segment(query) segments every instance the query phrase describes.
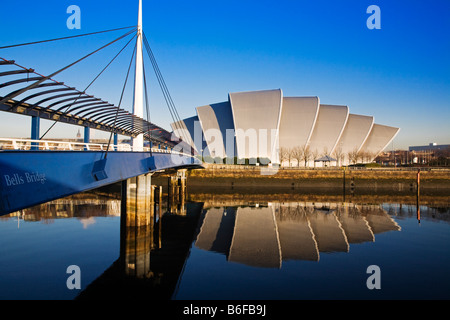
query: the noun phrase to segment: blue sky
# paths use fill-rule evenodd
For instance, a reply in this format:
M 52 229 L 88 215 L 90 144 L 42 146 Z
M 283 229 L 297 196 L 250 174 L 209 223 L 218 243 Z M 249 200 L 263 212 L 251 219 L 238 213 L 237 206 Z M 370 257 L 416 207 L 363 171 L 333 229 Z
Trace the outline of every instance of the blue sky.
M 258 1 L 235 0 L 221 1 L 212 0 L 168 1 L 143 0 L 143 27 L 181 118 L 195 116 L 195 107 L 226 100 L 229 92 L 282 88 L 284 96 L 318 96 L 322 104 L 348 104 L 351 113 L 374 115 L 376 123 L 400 127 L 401 131 L 394 141 L 394 148 L 406 148 L 411 145 L 421 145 L 433 142 L 444 144 L 450 143 L 450 18 L 450 0 L 417 1 L 351 0 L 302 1 L 298 0 Z M 0 46 L 79 34 L 136 25 L 138 0 L 127 1 L 85 0 L 46 0 L 40 1 L 13 1 L 2 3 L 2 12 L 9 12 L 0 19 Z M 45 74 L 55 71 L 121 35 L 124 31 L 31 46 L 0 50 L 0 56 Z M 122 41 L 55 77 L 59 80 L 83 90 L 126 42 Z M 132 49 L 131 45 L 95 83 L 87 92 L 114 103 L 118 103 Z M 169 130 L 171 118 L 147 59 L 151 120 Z M 0 113 L 0 136 L 29 136 L 30 118 Z M 75 4 L 81 8 L 81 30 L 69 30 L 66 25 L 68 6 Z M 369 30 L 365 23 L 370 16 L 365 10 L 372 4 L 379 6 L 381 11 L 381 30 Z M 73 136 L 79 128 L 57 124 L 50 137 Z M 131 90 L 128 90 L 122 107 L 131 110 Z M 49 121 L 42 121 L 42 132 L 49 125 Z

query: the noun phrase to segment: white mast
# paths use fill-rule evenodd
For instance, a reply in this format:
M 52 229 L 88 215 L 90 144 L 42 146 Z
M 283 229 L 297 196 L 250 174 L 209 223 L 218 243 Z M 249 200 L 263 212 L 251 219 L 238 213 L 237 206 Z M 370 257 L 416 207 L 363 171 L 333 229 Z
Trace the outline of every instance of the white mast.
M 142 32 L 142 0 L 139 0 L 139 9 L 138 16 L 137 35 L 136 55 L 135 72 L 135 78 L 134 101 L 133 114 L 138 117 L 143 118 L 143 106 L 144 102 L 143 97 L 143 63 L 142 40 L 143 35 Z M 143 134 L 139 134 L 139 135 L 132 139 L 133 151 L 143 151 Z

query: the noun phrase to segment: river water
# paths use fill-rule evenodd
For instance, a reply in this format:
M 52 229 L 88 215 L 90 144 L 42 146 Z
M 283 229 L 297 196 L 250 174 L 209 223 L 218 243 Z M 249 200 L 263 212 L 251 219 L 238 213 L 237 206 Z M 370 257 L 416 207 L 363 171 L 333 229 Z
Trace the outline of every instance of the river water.
M 365 194 L 342 195 L 333 193 L 265 192 L 238 192 L 230 190 L 210 193 L 190 191 L 185 202 L 173 203 L 168 199 L 155 206 L 152 223 L 149 227 L 133 228 L 121 226 L 121 199 L 116 187 L 93 191 L 55 201 L 0 217 L 0 299 L 38 300 L 45 299 L 79 300 L 105 298 L 123 299 L 204 300 L 254 299 L 271 300 L 334 299 L 450 299 L 450 198 L 446 195 L 418 195 L 412 192 L 399 195 Z

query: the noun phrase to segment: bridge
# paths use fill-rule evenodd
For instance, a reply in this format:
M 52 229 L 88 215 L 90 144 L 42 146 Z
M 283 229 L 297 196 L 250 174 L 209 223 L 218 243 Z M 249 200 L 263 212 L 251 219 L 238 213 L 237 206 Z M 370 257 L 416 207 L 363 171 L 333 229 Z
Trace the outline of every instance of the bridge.
M 0 111 L 31 117 L 31 139 L 0 138 L 0 216 L 52 200 L 122 181 L 127 201 L 145 207 L 149 196 L 153 189 L 151 183 L 151 175 L 157 172 L 170 171 L 178 174 L 180 181 L 184 181 L 184 171 L 202 167 L 202 162 L 196 158 L 194 152 L 190 146 L 163 128 L 149 121 L 147 87 L 143 59 L 144 47 L 148 54 L 173 120 L 179 120 L 176 109 L 142 28 L 142 0 L 139 0 L 138 26 L 115 29 L 69 37 L 1 47 L 0 51 L 8 48 L 42 43 L 121 30 L 127 30 L 124 34 L 74 62 L 48 75 L 43 75 L 28 66 L 23 66 L 13 60 L 0 57 Z M 120 40 L 127 41 L 124 46 L 85 89 L 81 90 L 54 79 L 56 75 Z M 135 44 L 119 103 L 114 104 L 85 92 L 131 43 Z M 43 139 L 56 122 L 84 127 L 84 142 L 59 141 Z M 135 67 L 133 112 L 129 112 L 121 106 L 129 75 L 134 62 Z M 102 130 L 109 133 L 109 143 L 90 143 L 90 129 Z M 40 119 L 52 120 L 54 124 L 41 136 Z M 131 144 L 119 144 L 118 135 L 130 136 Z M 145 224 L 145 219 L 134 217 L 131 225 Z M 147 119 L 143 116 L 146 108 Z

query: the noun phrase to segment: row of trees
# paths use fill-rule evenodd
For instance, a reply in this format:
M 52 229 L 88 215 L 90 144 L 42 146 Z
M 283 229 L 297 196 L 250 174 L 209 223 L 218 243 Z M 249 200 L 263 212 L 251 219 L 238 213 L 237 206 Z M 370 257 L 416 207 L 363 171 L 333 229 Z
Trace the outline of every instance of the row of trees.
M 341 147 L 337 147 L 332 154 L 328 154 L 328 150 L 326 147 L 321 153 L 318 149 L 311 150 L 310 146 L 304 145 L 302 146 L 298 146 L 291 148 L 281 147 L 279 153 L 280 163 L 288 162 L 288 165 L 291 166 L 291 164 L 295 159 L 295 161 L 299 167 L 301 162 L 306 167 L 310 161 L 313 161 L 323 156 L 329 155 L 336 159 L 336 165 L 339 166 L 343 164 L 347 158 L 349 164 L 355 164 L 361 162 L 366 163 L 372 161 L 374 157 L 374 153 L 358 151 L 356 148 L 349 152 L 344 153 Z
M 279 160 L 280 164 L 287 162 L 290 167 L 292 162 L 296 163 L 298 167 L 302 164 L 306 167 L 308 166 L 310 162 L 328 154 L 328 150 L 325 148 L 321 153 L 316 149 L 312 150 L 308 145 L 298 146 L 291 148 L 281 147 L 279 150 Z M 336 159 L 336 165 L 339 166 L 343 165 L 345 160 L 347 160 L 347 164 L 367 163 L 372 161 L 375 156 L 371 153 L 358 151 L 357 148 L 345 154 L 339 146 L 331 155 L 331 156 Z M 262 165 L 268 165 L 271 161 L 267 158 L 260 158 L 240 159 L 236 157 L 232 158 L 226 158 L 206 156 L 205 157 L 197 156 L 203 161 L 207 163 L 228 164 L 236 164 L 253 165 L 257 164 Z
M 399 151 L 383 153 L 376 158 L 374 154 L 369 152 L 364 152 L 354 149 L 348 152 L 343 152 L 339 146 L 331 155 L 336 161 L 337 166 L 362 163 L 370 163 L 375 159 L 376 163 L 389 164 L 423 164 L 445 166 L 450 165 L 450 148 L 439 150 L 414 152 L 416 151 Z M 317 150 L 313 150 L 308 146 L 298 146 L 293 148 L 288 148 L 282 147 L 279 151 L 279 162 L 282 164 L 287 162 L 289 167 L 294 162 L 298 167 L 302 165 L 306 167 L 313 161 L 325 155 L 329 155 L 326 148 L 321 153 Z M 198 154 L 198 158 L 207 163 L 246 165 L 268 165 L 272 161 L 268 158 L 251 158 L 241 159 L 236 157 L 232 158 L 226 158 L 206 156 L 202 157 Z

